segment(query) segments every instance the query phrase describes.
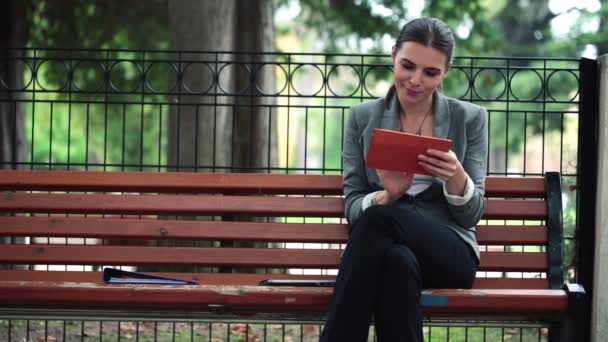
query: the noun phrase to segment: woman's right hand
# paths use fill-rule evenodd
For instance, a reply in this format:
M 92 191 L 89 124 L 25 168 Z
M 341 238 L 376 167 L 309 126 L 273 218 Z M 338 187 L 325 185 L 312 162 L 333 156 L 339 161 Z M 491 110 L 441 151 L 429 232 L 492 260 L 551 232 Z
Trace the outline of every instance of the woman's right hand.
M 378 204 L 391 204 L 401 197 L 410 187 L 414 178 L 414 174 L 409 174 L 404 172 L 376 169 L 377 173 L 384 187 L 384 191 L 376 196 L 375 201 Z

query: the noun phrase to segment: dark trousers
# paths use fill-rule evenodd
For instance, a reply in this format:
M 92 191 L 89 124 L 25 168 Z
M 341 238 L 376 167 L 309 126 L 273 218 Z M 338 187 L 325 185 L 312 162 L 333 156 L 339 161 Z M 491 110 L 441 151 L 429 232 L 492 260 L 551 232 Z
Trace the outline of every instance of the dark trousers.
M 332 302 L 321 338 L 321 342 L 366 342 L 372 315 L 374 316 L 378 342 L 422 341 L 422 315 L 420 307 L 421 288 L 471 288 L 478 266 L 478 261 L 471 248 L 452 230 L 416 213 L 390 206 L 374 206 L 367 209 L 352 228 L 347 247 L 342 258 L 334 290 Z

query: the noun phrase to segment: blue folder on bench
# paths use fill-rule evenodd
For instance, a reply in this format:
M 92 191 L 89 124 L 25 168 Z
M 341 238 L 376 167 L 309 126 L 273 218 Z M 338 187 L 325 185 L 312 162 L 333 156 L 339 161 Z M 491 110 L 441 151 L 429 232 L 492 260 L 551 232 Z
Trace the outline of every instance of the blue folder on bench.
M 164 277 L 143 273 L 126 271 L 114 268 L 104 268 L 103 273 L 103 278 L 104 282 L 112 284 L 151 284 L 174 285 L 197 285 L 197 282 L 179 279 Z

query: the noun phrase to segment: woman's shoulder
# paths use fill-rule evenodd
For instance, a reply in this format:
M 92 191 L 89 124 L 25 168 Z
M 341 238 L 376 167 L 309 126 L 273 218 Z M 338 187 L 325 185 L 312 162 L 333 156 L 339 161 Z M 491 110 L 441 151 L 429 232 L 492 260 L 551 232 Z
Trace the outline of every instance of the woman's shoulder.
M 484 107 L 470 102 L 457 99 L 445 96 L 442 96 L 444 100 L 449 108 L 451 112 L 461 112 L 464 114 L 474 115 L 478 115 L 481 113 L 486 111 Z
M 447 111 L 452 119 L 452 120 L 461 121 L 465 123 L 478 122 L 480 121 L 483 122 L 487 120 L 487 110 L 483 107 L 479 105 L 469 102 L 445 96 L 441 95 L 441 101 L 443 101 L 443 106 L 447 107 Z
M 386 110 L 384 98 L 375 99 L 367 101 L 351 106 L 351 115 L 355 115 L 358 122 L 371 120 L 370 119 L 374 116 L 382 113 Z

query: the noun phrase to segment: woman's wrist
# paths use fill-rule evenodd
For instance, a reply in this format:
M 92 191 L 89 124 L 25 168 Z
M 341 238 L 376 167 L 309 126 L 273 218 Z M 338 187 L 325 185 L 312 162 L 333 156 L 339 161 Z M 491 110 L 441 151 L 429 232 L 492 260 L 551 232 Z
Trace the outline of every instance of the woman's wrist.
M 467 177 L 466 173 L 462 167 L 460 167 L 457 173 L 451 178 L 446 182 L 446 189 L 448 194 L 452 195 L 461 196 L 464 194 L 467 181 Z
M 373 203 L 379 205 L 389 205 L 395 202 L 397 200 L 390 193 L 385 190 L 382 190 L 376 194 L 372 200 Z

